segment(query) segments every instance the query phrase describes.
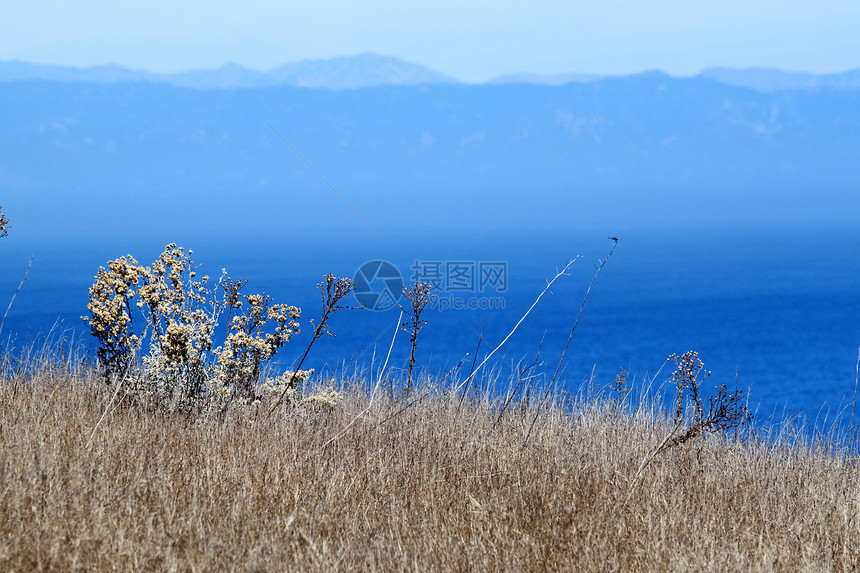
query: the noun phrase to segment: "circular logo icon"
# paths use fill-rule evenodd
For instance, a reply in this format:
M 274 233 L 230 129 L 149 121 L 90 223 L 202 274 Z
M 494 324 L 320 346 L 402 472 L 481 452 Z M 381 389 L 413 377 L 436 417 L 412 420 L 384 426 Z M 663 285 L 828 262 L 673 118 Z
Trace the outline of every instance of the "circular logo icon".
M 381 260 L 375 260 L 364 263 L 355 273 L 354 280 L 355 285 L 354 294 L 357 301 L 368 309 L 374 311 L 385 311 L 396 305 L 402 295 L 403 281 L 402 276 L 397 268 L 389 262 Z

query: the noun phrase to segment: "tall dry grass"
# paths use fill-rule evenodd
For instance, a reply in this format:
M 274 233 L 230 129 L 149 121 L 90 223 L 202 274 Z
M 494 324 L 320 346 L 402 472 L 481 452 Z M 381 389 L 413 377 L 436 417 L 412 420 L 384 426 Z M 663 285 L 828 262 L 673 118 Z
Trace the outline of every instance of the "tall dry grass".
M 618 410 L 610 401 L 557 402 L 541 412 L 525 443 L 535 408 L 514 402 L 499 420 L 499 404 L 483 397 L 462 402 L 439 392 L 408 404 L 387 394 L 370 402 L 366 390 L 345 390 L 345 400 L 333 409 L 306 407 L 257 416 L 252 410 L 205 416 L 149 412 L 119 403 L 92 434 L 113 394 L 85 364 L 59 356 L 33 356 L 29 365 L 6 363 L 0 383 L 0 571 L 121 571 L 574 570 L 607 571 L 856 570 L 860 568 L 860 475 L 855 458 L 833 446 L 752 437 L 742 441 L 718 436 L 694 440 L 660 453 L 634 478 L 641 463 L 671 429 L 668 417 L 648 408 Z

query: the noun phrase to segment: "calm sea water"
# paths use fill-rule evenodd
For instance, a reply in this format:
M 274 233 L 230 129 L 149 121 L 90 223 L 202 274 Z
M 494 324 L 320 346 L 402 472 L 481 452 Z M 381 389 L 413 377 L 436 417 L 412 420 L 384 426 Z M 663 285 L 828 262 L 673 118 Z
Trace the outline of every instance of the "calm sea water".
M 608 386 L 622 367 L 636 384 L 665 385 L 672 374 L 666 357 L 695 349 L 712 374 L 706 385 L 722 383 L 748 391 L 750 404 L 760 419 L 798 413 L 820 420 L 852 405 L 860 333 L 860 233 L 856 229 L 792 228 L 627 232 L 595 282 L 567 354 L 562 379 L 573 392 L 586 380 L 598 387 Z M 583 255 L 544 296 L 487 366 L 507 373 L 519 363 L 539 362 L 538 371 L 552 375 L 598 262 L 612 247 L 604 232 L 569 232 L 487 237 L 473 243 L 473 237 L 399 237 L 383 242 L 375 237 L 273 238 L 189 238 L 182 243 L 193 248 L 202 272 L 217 275 L 224 266 L 232 275 L 249 279 L 248 292 L 266 291 L 280 301 L 301 306 L 303 331 L 278 356 L 283 368 L 300 356 L 312 330 L 308 320 L 319 316 L 320 300 L 314 286 L 326 272 L 352 277 L 367 261 L 386 260 L 409 283 L 419 267 L 425 280 L 436 267 L 444 284 L 436 293 L 448 301 L 494 308 L 426 310 L 417 365 L 428 372 L 445 372 L 463 360 L 466 372 L 476 356 L 481 360 L 506 337 L 568 257 Z M 37 340 L 53 327 L 92 345 L 79 316 L 86 313 L 87 289 L 99 264 L 131 251 L 141 262 L 152 262 L 164 245 L 153 240 L 96 239 L 13 241 L 10 236 L 0 243 L 0 300 L 5 308 L 33 252 L 34 265 L 12 308 L 2 334 L 3 343 L 19 348 Z M 398 322 L 397 307 L 382 311 L 350 310 L 338 314 L 330 324 L 337 336 L 321 339 L 304 365 L 330 372 L 359 365 L 378 368 L 387 353 Z M 394 368 L 406 367 L 409 349 L 408 335 L 400 332 L 389 363 Z M 367 292 L 384 294 L 387 285 L 383 277 L 371 277 Z M 481 290 L 479 269 L 495 269 Z M 475 285 L 470 291 L 467 273 L 473 264 Z

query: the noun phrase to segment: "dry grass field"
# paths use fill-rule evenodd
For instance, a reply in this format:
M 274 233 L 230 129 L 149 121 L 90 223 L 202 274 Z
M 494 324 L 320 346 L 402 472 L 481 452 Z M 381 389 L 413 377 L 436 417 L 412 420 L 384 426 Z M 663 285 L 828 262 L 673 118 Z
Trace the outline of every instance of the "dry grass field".
M 638 471 L 671 429 L 668 416 L 648 407 L 617 409 L 610 400 L 560 401 L 542 410 L 528 435 L 536 407 L 514 402 L 499 416 L 499 404 L 484 397 L 462 401 L 448 393 L 413 394 L 411 401 L 347 387 L 339 405 L 285 408 L 266 418 L 265 410 L 239 409 L 225 415 L 166 414 L 115 403 L 99 425 L 113 394 L 86 365 L 60 357 L 35 357 L 23 368 L 6 362 L 0 382 L 0 571 L 498 571 L 502 570 L 597 571 L 857 571 L 860 567 L 860 472 L 856 457 L 826 441 L 796 442 L 785 431 L 778 437 L 712 435 L 667 448 Z

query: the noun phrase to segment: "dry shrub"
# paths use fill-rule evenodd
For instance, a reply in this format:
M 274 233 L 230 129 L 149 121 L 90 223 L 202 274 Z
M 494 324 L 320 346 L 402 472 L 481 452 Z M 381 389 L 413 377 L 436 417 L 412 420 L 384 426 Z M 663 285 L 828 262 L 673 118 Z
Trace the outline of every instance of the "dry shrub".
M 224 409 L 235 403 L 254 403 L 266 389 L 279 392 L 277 379 L 259 385 L 262 368 L 298 330 L 299 308 L 275 303 L 265 294 L 243 294 L 246 281 L 230 279 L 225 270 L 213 289 L 208 276 L 197 278 L 191 254 L 175 244 L 168 244 L 158 259 L 149 266 L 143 267 L 130 255 L 109 261 L 107 268 L 100 268 L 90 289 L 89 316 L 81 317 L 89 323 L 91 334 L 100 342 L 96 353 L 107 381 L 126 385 L 127 397 L 138 402 L 166 409 L 198 410 L 202 408 Z M 223 342 L 215 347 L 216 330 L 223 316 Z M 310 372 L 298 371 L 290 379 L 306 379 Z
M 429 294 L 433 286 L 428 283 L 415 283 L 402 287 L 402 295 L 411 303 L 406 307 L 399 305 L 402 312 L 407 316 L 408 320 L 400 325 L 400 329 L 410 334 L 411 351 L 407 375 L 406 390 L 407 399 L 411 388 L 413 370 L 415 365 L 419 334 L 428 322 L 421 318 L 422 313 L 430 302 L 437 296 Z
M 707 410 L 703 405 L 702 384 L 712 373 L 704 369 L 704 365 L 695 351 L 689 351 L 680 356 L 673 354 L 669 358 L 677 367 L 671 378 L 676 386 L 677 393 L 674 416 L 676 429 L 680 429 L 685 422 L 685 410 L 692 409 L 692 420 L 686 429 L 678 435 L 672 437 L 663 447 L 668 448 L 679 445 L 707 433 L 717 433 L 742 427 L 752 421 L 752 415 L 744 402 L 744 393 L 736 389 L 730 392 L 724 383 L 715 387 L 716 393 L 709 398 Z

